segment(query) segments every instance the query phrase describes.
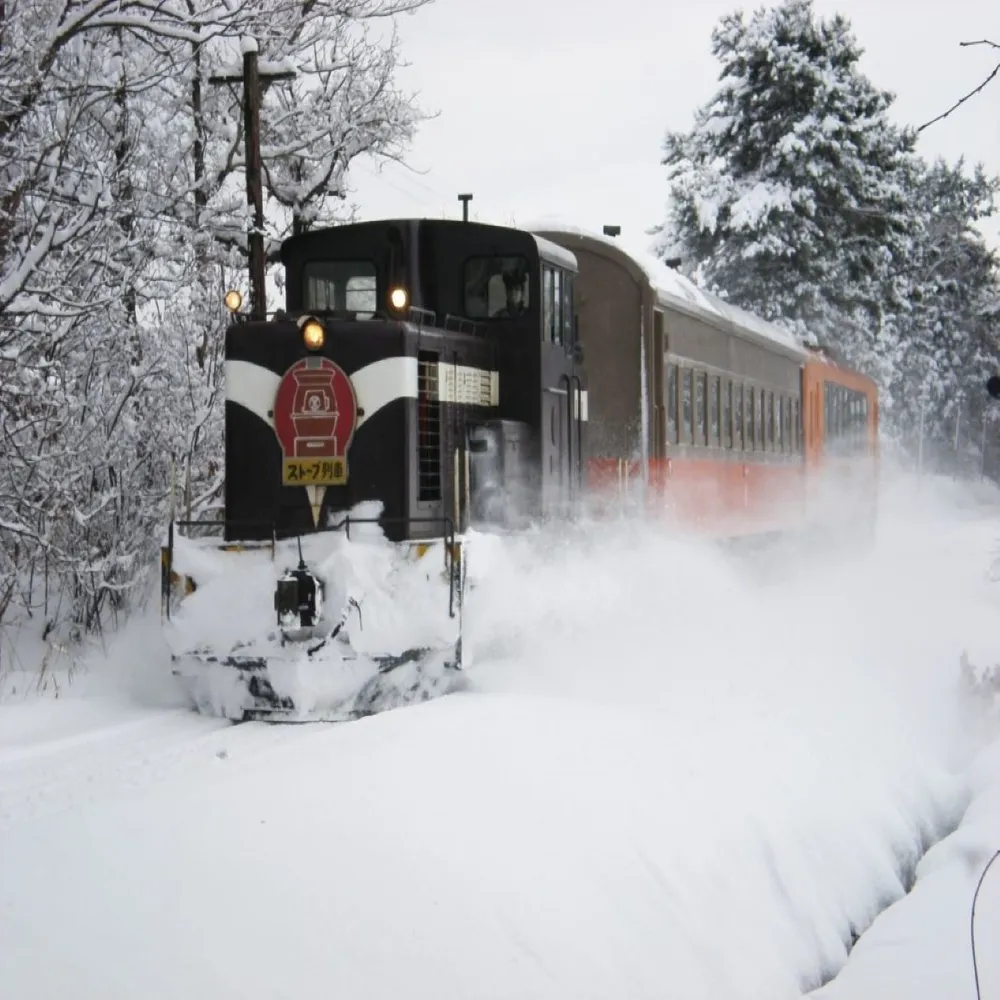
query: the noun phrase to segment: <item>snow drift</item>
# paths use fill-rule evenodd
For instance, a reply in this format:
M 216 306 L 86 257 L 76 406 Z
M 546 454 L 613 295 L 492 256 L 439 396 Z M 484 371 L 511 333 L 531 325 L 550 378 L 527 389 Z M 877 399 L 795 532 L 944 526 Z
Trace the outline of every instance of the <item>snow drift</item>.
M 996 525 L 978 511 L 951 517 L 895 505 L 872 555 L 756 567 L 724 553 L 624 522 L 595 533 L 545 530 L 517 540 L 473 539 L 467 608 L 471 691 L 347 725 L 300 728 L 228 725 L 176 711 L 118 707 L 90 698 L 45 705 L 45 740 L 22 733 L 0 747 L 0 993 L 21 997 L 353 997 L 574 998 L 618 996 L 767 999 L 797 997 L 843 968 L 853 941 L 888 903 L 903 899 L 928 845 L 955 827 L 974 790 L 961 771 L 972 749 L 956 692 L 959 651 L 973 641 L 982 654 L 995 631 L 999 589 L 985 578 Z M 0 708 L 0 732 L 30 706 Z

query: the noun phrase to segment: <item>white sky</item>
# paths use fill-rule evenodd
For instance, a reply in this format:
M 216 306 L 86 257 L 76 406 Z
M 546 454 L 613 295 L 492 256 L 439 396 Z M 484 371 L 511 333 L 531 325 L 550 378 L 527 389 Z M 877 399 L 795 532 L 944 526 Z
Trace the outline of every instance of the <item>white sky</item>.
M 664 218 L 668 187 L 660 161 L 664 131 L 690 129 L 695 109 L 714 94 L 719 66 L 710 52 L 710 32 L 722 15 L 740 6 L 737 0 L 438 0 L 399 21 L 403 55 L 409 66 L 400 71 L 400 83 L 419 92 L 421 107 L 439 116 L 421 125 L 405 167 L 389 163 L 379 174 L 368 162 L 352 169 L 353 198 L 363 219 L 407 216 L 460 217 L 459 192 L 472 191 L 471 217 L 508 224 L 552 215 L 598 231 L 603 224 L 621 224 L 623 240 L 646 242 L 641 233 Z M 959 47 L 960 41 L 989 38 L 1000 43 L 1000 4 L 991 0 L 816 0 L 816 10 L 826 15 L 839 11 L 847 15 L 864 50 L 861 67 L 876 85 L 896 93 L 895 119 L 917 125 L 935 116 L 979 83 L 1000 60 L 998 50 Z M 919 147 L 926 157 L 941 155 L 953 162 L 961 155 L 1000 174 L 1000 76 L 984 92 L 923 133 Z M 1000 244 L 1000 222 L 993 219 L 984 228 L 993 244 Z M 752 0 L 741 6 L 749 12 L 761 4 Z

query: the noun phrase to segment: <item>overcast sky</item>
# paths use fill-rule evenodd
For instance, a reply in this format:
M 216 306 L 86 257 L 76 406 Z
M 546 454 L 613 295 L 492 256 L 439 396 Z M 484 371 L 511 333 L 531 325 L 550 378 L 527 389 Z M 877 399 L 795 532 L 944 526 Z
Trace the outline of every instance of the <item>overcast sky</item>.
M 436 0 L 399 23 L 404 58 L 411 64 L 400 72 L 400 83 L 419 92 L 420 105 L 439 116 L 421 125 L 407 161 L 412 170 L 391 163 L 378 173 L 367 163 L 352 170 L 353 197 L 363 218 L 460 215 L 459 192 L 473 192 L 472 215 L 486 221 L 517 224 L 552 215 L 595 230 L 608 223 L 621 225 L 629 243 L 649 241 L 641 233 L 664 218 L 667 190 L 660 158 L 664 131 L 689 129 L 695 108 L 712 97 L 719 68 L 710 51 L 710 33 L 720 16 L 741 6 L 734 0 Z M 841 11 L 849 18 L 864 50 L 861 67 L 876 85 L 896 93 L 896 120 L 920 125 L 977 85 L 1000 60 L 998 50 L 959 47 L 960 41 L 989 38 L 1000 43 L 1000 4 L 995 0 L 816 0 L 816 9 L 825 14 Z M 919 147 L 925 156 L 965 157 L 1000 174 L 1000 76 L 983 93 L 923 133 Z M 987 227 L 991 242 L 1000 245 L 1000 224 L 995 219 Z M 761 4 L 753 0 L 742 7 L 749 12 Z

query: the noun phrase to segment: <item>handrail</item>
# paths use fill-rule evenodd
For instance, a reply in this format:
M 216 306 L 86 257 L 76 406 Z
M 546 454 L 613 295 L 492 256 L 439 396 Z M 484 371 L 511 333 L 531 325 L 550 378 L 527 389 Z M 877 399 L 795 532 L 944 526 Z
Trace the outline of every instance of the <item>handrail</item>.
M 571 378 L 569 374 L 564 373 L 559 376 L 559 385 L 562 386 L 564 381 L 566 386 L 567 413 L 566 436 L 569 486 L 571 499 L 575 492 L 573 485 L 573 446 L 572 442 L 573 434 L 573 399 Z
M 583 416 L 582 409 L 582 402 L 583 390 L 581 377 L 575 373 L 570 376 L 571 382 L 575 383 L 577 393 L 576 400 L 577 404 L 576 413 L 577 448 L 578 462 L 577 472 L 579 488 L 582 492 L 584 480 L 584 464 L 582 442 Z

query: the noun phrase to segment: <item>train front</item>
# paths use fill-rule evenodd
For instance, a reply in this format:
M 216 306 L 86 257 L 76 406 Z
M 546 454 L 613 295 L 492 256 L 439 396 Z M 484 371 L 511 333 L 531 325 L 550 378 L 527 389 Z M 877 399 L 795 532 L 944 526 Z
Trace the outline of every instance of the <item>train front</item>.
M 428 334 L 411 324 L 407 288 L 391 279 L 402 262 L 401 248 L 388 242 L 359 247 L 356 235 L 350 256 L 289 267 L 288 309 L 267 320 L 236 314 L 225 335 L 225 480 L 223 517 L 215 520 L 172 519 L 163 553 L 163 614 L 175 670 L 199 711 L 235 719 L 341 720 L 357 717 L 442 693 L 460 683 L 462 566 L 452 517 L 421 516 L 414 504 L 412 448 L 420 343 Z

